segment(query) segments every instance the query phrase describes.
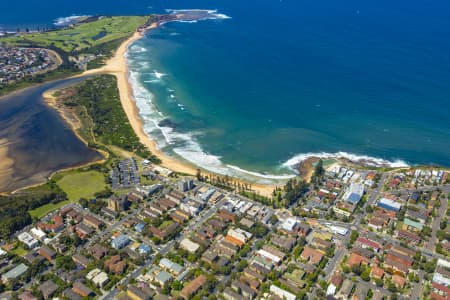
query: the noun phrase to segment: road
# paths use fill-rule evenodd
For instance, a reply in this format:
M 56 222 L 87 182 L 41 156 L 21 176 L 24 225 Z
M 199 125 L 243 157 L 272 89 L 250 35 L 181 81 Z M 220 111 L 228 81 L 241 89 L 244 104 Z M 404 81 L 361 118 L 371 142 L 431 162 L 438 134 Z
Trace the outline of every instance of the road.
M 444 197 L 440 196 L 440 206 L 438 210 L 437 215 L 433 220 L 431 228 L 432 228 L 432 234 L 429 240 L 428 244 L 426 248 L 429 251 L 434 252 L 436 243 L 437 241 L 437 233 L 439 229 L 440 231 L 440 225 L 441 221 L 446 214 L 448 205 L 448 200 L 446 196 L 446 194 Z
M 166 243 L 163 247 L 157 248 L 159 253 L 164 256 L 170 251 L 171 251 L 176 243 L 182 240 L 191 234 L 198 225 L 209 219 L 212 215 L 216 213 L 219 207 L 221 207 L 224 202 L 226 202 L 226 198 L 224 198 L 216 204 L 205 211 L 201 212 L 200 218 L 193 218 L 190 222 L 180 234 L 172 240 Z M 125 286 L 129 283 L 130 279 L 136 279 L 142 272 L 142 270 L 148 267 L 153 264 L 154 260 L 154 255 L 152 258 L 146 261 L 144 265 L 137 268 L 129 274 L 121 281 L 121 285 Z M 120 290 L 116 287 L 114 287 L 104 296 L 100 299 L 107 300 L 111 300 L 119 294 Z M 121 225 L 120 225 L 114 226 L 114 229 Z M 124 218 L 121 224 L 126 219 Z

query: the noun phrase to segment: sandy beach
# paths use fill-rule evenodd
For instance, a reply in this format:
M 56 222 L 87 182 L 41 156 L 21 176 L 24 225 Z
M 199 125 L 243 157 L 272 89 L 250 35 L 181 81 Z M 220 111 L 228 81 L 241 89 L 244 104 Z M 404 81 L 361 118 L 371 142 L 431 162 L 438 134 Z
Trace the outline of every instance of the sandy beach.
M 116 76 L 121 102 L 124 110 L 128 118 L 133 129 L 143 144 L 162 161 L 161 165 L 164 167 L 174 171 L 193 175 L 196 174 L 198 167 L 188 163 L 180 161 L 164 153 L 158 148 L 156 144 L 144 131 L 142 121 L 139 115 L 139 111 L 135 102 L 132 89 L 128 79 L 128 66 L 126 56 L 129 46 L 134 42 L 143 37 L 143 33 L 138 32 L 121 44 L 112 58 L 108 60 L 105 66 L 100 68 L 86 71 L 81 76 L 97 74 L 111 74 Z M 252 188 L 261 195 L 267 196 L 271 196 L 275 186 L 263 185 L 252 183 Z M 146 29 L 147 31 L 158 27 L 158 23 L 154 23 Z M 208 175 L 210 172 L 202 170 L 202 174 Z

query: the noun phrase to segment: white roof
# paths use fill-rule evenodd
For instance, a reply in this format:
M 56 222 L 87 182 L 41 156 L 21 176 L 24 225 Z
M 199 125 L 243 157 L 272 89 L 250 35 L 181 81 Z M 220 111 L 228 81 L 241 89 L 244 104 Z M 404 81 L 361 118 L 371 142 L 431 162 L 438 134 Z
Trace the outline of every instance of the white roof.
M 327 295 L 334 295 L 336 292 L 336 286 L 334 284 L 330 284 L 327 289 L 326 294 Z
M 381 198 L 379 201 L 379 203 L 382 203 L 398 209 L 400 209 L 402 205 L 399 203 L 389 199 L 385 198 Z
M 292 231 L 294 227 L 297 223 L 298 221 L 294 218 L 288 218 L 283 222 L 281 226 L 284 230 L 291 231 Z
M 438 259 L 437 264 L 438 266 L 442 266 L 448 268 L 450 268 L 450 262 L 442 259 Z
M 337 233 L 341 235 L 346 235 L 348 233 L 348 229 L 343 227 L 335 226 L 328 226 L 328 227 L 333 233 Z
M 274 285 L 271 285 L 270 288 L 270 292 L 271 292 L 282 298 L 284 298 L 287 300 L 296 300 L 296 296 L 293 294 L 278 287 Z
M 46 233 L 40 229 L 36 228 L 32 228 L 30 231 L 32 235 L 34 235 L 36 238 L 41 239 L 45 237 L 46 235 Z
M 450 279 L 446 277 L 439 273 L 434 273 L 433 278 L 433 282 L 435 282 L 443 285 L 448 286 L 450 285 Z
M 100 269 L 96 268 L 92 270 L 86 275 L 86 278 L 89 280 L 91 280 L 100 273 L 103 272 Z
M 104 272 L 102 272 L 98 274 L 91 280 L 96 284 L 99 285 L 103 285 L 104 283 L 108 281 L 108 275 Z
M 274 262 L 278 263 L 282 260 L 279 257 L 272 254 L 262 249 L 259 249 L 257 253 L 262 256 Z
M 180 246 L 184 249 L 190 252 L 194 252 L 198 250 L 200 246 L 200 245 L 196 243 L 191 241 L 190 239 L 186 238 L 180 242 Z

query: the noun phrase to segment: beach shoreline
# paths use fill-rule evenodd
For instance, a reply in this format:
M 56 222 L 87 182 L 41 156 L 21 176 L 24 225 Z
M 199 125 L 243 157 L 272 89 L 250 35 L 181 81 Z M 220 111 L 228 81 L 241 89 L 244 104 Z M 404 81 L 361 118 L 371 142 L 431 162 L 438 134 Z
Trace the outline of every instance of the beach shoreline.
M 199 168 L 201 169 L 203 175 L 214 176 L 219 175 L 211 172 L 187 162 L 181 161 L 168 155 L 159 149 L 156 143 L 144 130 L 144 125 L 139 113 L 139 109 L 136 103 L 131 85 L 129 81 L 129 73 L 126 55 L 131 44 L 140 39 L 149 31 L 158 27 L 160 23 L 154 22 L 144 30 L 135 32 L 131 37 L 122 43 L 116 51 L 112 58 L 107 61 L 105 66 L 100 68 L 86 71 L 76 77 L 100 74 L 109 74 L 114 75 L 117 79 L 117 86 L 119 91 L 120 99 L 123 108 L 133 130 L 138 137 L 141 143 L 147 147 L 151 152 L 161 160 L 161 166 L 176 172 L 194 176 Z M 262 196 L 271 197 L 276 185 L 267 185 L 248 182 L 238 178 L 233 178 L 238 181 L 243 182 L 250 183 L 254 191 Z

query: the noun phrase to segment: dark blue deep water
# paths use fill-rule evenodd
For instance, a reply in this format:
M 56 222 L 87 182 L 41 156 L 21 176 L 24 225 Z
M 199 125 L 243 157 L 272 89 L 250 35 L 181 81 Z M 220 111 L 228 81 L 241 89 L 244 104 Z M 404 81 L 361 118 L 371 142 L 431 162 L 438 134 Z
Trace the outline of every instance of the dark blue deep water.
M 195 8 L 214 9 L 230 18 L 188 23 L 170 23 L 150 33 L 131 47 L 129 52 L 130 74 L 146 129 L 166 151 L 209 169 L 225 173 L 237 172 L 234 166 L 263 175 L 289 173 L 288 167 L 311 153 L 368 156 L 394 162 L 403 161 L 410 164 L 434 163 L 450 166 L 450 2 L 442 0 L 388 1 L 275 0 L 209 1 L 83 1 L 69 2 L 52 0 L 43 2 L 19 1 L 0 12 L 0 25 L 10 29 L 29 24 L 51 24 L 56 17 L 85 14 L 142 14 L 163 11 L 167 8 Z M 24 5 L 36 7 L 25 12 Z

